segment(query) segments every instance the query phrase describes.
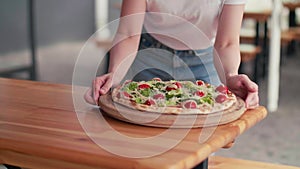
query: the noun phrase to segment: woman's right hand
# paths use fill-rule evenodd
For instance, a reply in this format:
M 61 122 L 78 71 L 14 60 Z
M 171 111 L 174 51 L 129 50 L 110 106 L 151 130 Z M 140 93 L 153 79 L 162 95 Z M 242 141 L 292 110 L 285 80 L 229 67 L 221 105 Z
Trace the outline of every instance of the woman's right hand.
M 112 79 L 113 73 L 108 73 L 106 74 L 105 74 L 101 76 L 97 77 L 94 79 L 92 88 L 93 90 L 93 98 L 95 102 L 96 103 L 97 103 L 100 96 L 100 95 L 104 95 L 105 94 L 109 91 L 112 86 Z

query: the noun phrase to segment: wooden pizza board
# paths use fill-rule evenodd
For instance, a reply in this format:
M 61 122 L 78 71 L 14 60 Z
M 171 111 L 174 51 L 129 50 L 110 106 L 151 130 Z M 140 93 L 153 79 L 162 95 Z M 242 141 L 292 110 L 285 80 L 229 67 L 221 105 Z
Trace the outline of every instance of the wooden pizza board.
M 232 106 L 226 110 L 212 113 L 208 114 L 173 114 L 161 113 L 142 111 L 130 108 L 114 102 L 113 101 L 110 93 L 105 95 L 100 96 L 99 100 L 99 104 L 101 111 L 107 114 L 112 117 L 126 122 L 147 126 L 168 128 L 172 127 L 173 128 L 191 128 L 208 127 L 220 125 L 228 123 L 233 121 L 239 118 L 246 110 L 244 101 L 240 98 L 237 98 L 237 102 Z

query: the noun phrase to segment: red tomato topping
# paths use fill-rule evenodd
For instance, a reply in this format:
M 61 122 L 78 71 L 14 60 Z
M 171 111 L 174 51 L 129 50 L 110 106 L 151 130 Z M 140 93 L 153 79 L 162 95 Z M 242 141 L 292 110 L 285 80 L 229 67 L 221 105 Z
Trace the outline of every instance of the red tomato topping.
M 149 99 L 145 101 L 147 102 L 143 103 L 150 106 L 152 105 L 155 105 L 155 101 L 151 99 Z
M 122 94 L 124 97 L 125 98 L 132 98 L 132 97 L 129 93 L 124 91 Z
M 201 80 L 197 80 L 196 83 L 199 87 L 200 86 L 204 85 L 204 82 Z
M 176 90 L 176 88 L 168 86 L 166 88 L 167 91 Z
M 170 85 L 166 87 L 167 92 L 168 91 L 175 90 L 179 88 L 183 88 L 182 87 L 181 83 L 177 82 L 175 82 Z
M 132 98 L 132 97 L 129 93 L 124 91 L 125 92 L 122 92 L 117 94 L 117 98 L 122 98 L 120 97 L 125 98 Z
M 221 93 L 226 94 L 228 93 L 228 89 L 227 86 L 221 85 L 217 87 L 216 90 L 217 91 Z
M 176 82 L 174 83 L 177 87 L 178 88 L 182 88 L 182 84 L 180 82 Z
M 183 107 L 189 109 L 193 109 L 197 108 L 197 105 L 195 101 L 191 100 L 192 101 L 188 101 L 184 102 L 184 103 Z
M 217 96 L 215 100 L 216 100 L 217 103 L 223 103 L 227 98 L 225 95 L 221 94 Z
M 202 97 L 206 94 L 202 91 L 197 91 L 193 94 L 201 97 Z
M 145 83 L 146 84 L 140 84 L 138 87 L 138 89 L 145 89 L 150 88 L 150 85 L 149 85 Z
M 163 94 L 157 94 L 152 97 L 157 100 L 160 99 L 164 99 L 165 98 Z
M 163 81 L 159 78 L 155 78 L 151 79 L 154 81 Z

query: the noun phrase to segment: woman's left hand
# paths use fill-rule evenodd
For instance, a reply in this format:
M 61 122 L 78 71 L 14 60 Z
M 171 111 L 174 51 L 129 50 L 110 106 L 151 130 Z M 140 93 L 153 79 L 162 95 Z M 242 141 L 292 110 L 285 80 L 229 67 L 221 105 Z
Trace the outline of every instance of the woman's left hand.
M 257 84 L 250 80 L 248 76 L 243 74 L 238 74 L 240 75 L 236 75 L 228 77 L 227 78 L 227 84 L 226 84 L 229 89 L 230 90 L 235 94 L 245 100 L 246 106 L 246 108 L 251 109 L 255 108 L 259 105 L 258 86 Z

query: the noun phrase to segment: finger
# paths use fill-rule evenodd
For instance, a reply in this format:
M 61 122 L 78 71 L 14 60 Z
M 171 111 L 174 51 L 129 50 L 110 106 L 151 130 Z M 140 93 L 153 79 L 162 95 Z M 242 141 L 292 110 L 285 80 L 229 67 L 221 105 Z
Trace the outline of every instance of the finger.
M 97 83 L 97 77 L 93 82 L 93 98 L 96 103 L 97 98 L 98 100 L 99 94 Z
M 100 94 L 103 95 L 107 93 L 111 87 L 112 86 L 112 82 L 111 78 L 108 77 L 106 80 L 106 81 L 103 85 L 100 90 Z
M 257 92 L 258 90 L 258 85 L 252 81 L 251 81 L 247 75 L 242 75 L 241 78 L 242 84 L 246 87 L 249 92 Z
M 97 104 L 97 101 L 100 95 L 99 93 L 102 85 L 103 85 L 104 82 L 103 77 L 97 77 L 94 81 L 94 99 Z
M 256 92 L 252 92 L 254 93 L 248 93 L 248 95 L 245 101 L 246 105 L 246 108 L 251 109 L 252 109 L 256 108 L 259 104 L 259 100 L 258 93 Z

